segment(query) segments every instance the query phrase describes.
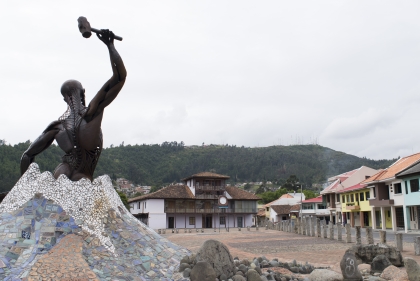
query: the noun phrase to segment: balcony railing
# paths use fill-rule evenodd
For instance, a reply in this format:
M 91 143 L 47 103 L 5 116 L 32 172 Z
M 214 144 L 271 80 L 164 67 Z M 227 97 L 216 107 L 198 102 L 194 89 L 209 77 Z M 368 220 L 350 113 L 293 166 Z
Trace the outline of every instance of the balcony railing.
M 359 202 L 350 202 L 346 203 L 346 209 L 349 210 L 360 210 Z
M 196 186 L 196 189 L 202 191 L 224 191 L 226 190 L 225 186 L 215 186 L 206 185 L 202 186 Z
M 170 208 L 166 208 L 164 213 L 200 213 L 204 214 L 219 213 L 256 213 L 259 211 L 256 209 L 251 208 L 241 209 L 220 208 L 214 209 L 184 209 L 180 208 L 178 209 Z
M 195 197 L 197 199 L 218 199 L 219 197 L 218 195 L 210 194 L 196 194 Z

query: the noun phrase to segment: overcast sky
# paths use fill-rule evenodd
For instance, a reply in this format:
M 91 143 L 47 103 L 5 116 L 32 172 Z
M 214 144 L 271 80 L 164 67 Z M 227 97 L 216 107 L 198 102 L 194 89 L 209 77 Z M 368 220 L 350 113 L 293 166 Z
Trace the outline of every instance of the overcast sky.
M 112 74 L 106 46 L 95 37 L 84 39 L 77 29 L 77 17 L 84 15 L 94 28 L 108 28 L 125 39 L 115 44 L 129 72 L 126 83 L 116 100 L 106 109 L 102 126 L 105 146 L 124 144 L 160 143 L 167 141 L 184 141 L 186 145 L 217 144 L 232 144 L 252 147 L 296 143 L 297 137 L 305 144 L 317 139 L 320 145 L 362 157 L 377 159 L 398 157 L 420 151 L 420 1 L 414 1 L 206 1 L 1 1 L 0 6 L 0 23 L 2 27 L 1 64 L 0 138 L 13 144 L 34 139 L 67 109 L 60 93 L 61 84 L 67 79 L 77 79 L 85 86 L 87 103 Z

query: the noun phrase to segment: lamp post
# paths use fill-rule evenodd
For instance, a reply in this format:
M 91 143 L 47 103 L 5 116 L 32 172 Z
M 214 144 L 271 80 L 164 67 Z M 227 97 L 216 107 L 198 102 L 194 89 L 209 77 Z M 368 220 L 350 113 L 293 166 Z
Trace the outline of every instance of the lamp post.
M 301 193 L 300 191 L 301 195 L 301 202 L 300 213 L 299 217 L 302 218 L 302 196 L 303 192 L 302 194 L 303 184 L 301 184 L 298 182 L 297 181 L 297 185 L 300 185 Z

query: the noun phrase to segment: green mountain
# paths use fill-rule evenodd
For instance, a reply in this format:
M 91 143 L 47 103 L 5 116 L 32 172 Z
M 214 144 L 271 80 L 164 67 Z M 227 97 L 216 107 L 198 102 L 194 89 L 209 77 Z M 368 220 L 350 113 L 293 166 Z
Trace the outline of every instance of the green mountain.
M 262 181 L 267 180 L 282 183 L 292 174 L 297 176 L 305 185 L 309 186 L 313 183 L 323 183 L 329 177 L 364 165 L 373 168 L 383 168 L 387 167 L 396 160 L 374 160 L 358 157 L 317 145 L 274 146 L 254 148 L 216 145 L 202 146 L 184 146 L 183 142 L 166 142 L 160 145 L 128 145 L 103 149 L 94 177 L 108 173 L 112 178 L 124 177 L 142 185 L 160 185 L 180 181 L 180 179 L 202 171 L 211 171 L 230 176 L 232 182 Z M 21 155 L 26 150 L 30 143 L 30 141 L 12 146 L 8 145 L 0 145 L 0 191 L 9 191 L 20 177 L 19 164 Z M 36 161 L 40 166 L 41 170 L 53 171 L 60 161 L 63 153 L 55 144 L 36 157 Z

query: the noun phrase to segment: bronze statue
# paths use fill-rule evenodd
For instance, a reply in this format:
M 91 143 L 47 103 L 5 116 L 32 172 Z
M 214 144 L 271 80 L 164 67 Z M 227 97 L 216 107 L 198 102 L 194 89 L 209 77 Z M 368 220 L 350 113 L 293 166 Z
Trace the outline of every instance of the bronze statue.
M 85 91 L 80 82 L 73 80 L 68 80 L 62 85 L 61 90 L 64 100 L 68 105 L 67 111 L 56 121 L 53 121 L 35 141 L 30 146 L 23 154 L 21 160 L 21 174 L 25 173 L 29 166 L 34 160 L 35 156 L 47 149 L 55 139 L 59 146 L 65 153 L 60 164 L 56 168 L 53 174 L 56 179 L 63 174 L 73 181 L 77 181 L 83 178 L 93 179 L 93 174 L 102 150 L 103 143 L 102 138 L 101 124 L 105 107 L 109 105 L 117 96 L 124 85 L 127 73 L 123 62 L 114 45 L 115 36 L 112 31 L 103 29 L 101 30 L 95 30 L 99 39 L 108 47 L 113 75 L 103 86 L 91 101 L 87 107 L 85 103 Z M 79 29 L 81 29 L 80 24 L 80 17 L 79 20 Z

